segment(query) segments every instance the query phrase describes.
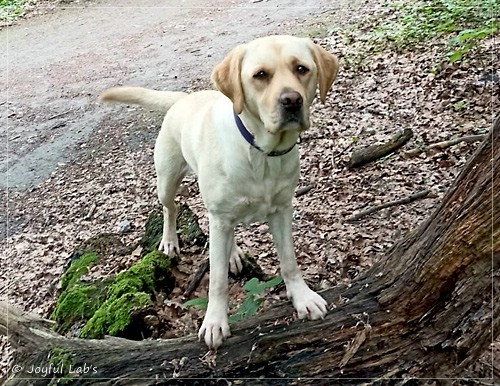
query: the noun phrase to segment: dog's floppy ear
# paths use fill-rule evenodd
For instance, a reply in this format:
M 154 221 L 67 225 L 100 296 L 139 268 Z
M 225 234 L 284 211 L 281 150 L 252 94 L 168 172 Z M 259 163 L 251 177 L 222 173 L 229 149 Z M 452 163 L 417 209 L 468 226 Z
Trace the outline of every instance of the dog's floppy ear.
M 326 99 L 326 95 L 328 91 L 332 85 L 336 77 L 338 72 L 339 66 L 338 58 L 320 46 L 310 41 L 310 45 L 311 44 L 315 62 L 318 70 L 318 79 L 321 103 L 325 103 Z
M 242 112 L 244 104 L 244 95 L 241 80 L 241 64 L 246 49 L 244 44 L 236 47 L 226 56 L 222 62 L 215 67 L 212 73 L 212 80 L 218 89 L 232 101 L 236 112 L 238 115 Z

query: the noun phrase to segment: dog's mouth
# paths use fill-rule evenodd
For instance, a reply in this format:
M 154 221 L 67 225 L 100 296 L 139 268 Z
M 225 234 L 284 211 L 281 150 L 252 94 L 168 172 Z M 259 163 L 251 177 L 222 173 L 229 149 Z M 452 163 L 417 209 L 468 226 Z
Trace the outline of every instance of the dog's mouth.
M 289 112 L 283 111 L 281 115 L 280 127 L 283 128 L 280 130 L 298 130 L 302 131 L 306 129 L 306 123 L 304 118 L 304 114 L 302 110 L 294 112 Z
M 308 121 L 307 121 L 301 117 L 287 117 L 280 120 L 276 123 L 268 126 L 266 128 L 269 133 L 274 135 L 286 132 L 296 131 L 298 132 L 302 132 L 308 129 L 310 125 Z
M 310 126 L 308 117 L 306 115 L 302 110 L 293 112 L 285 111 L 281 110 L 278 115 L 277 119 L 270 125 L 267 127 L 267 131 L 272 134 L 276 134 L 288 131 L 297 131 L 301 132 L 307 130 Z

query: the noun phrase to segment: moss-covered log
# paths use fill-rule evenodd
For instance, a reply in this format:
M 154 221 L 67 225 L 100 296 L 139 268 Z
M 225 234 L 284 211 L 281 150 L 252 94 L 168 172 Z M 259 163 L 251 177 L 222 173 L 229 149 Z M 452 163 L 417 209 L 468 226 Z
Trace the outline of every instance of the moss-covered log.
M 492 297 L 500 292 L 500 282 L 492 279 L 500 275 L 500 125 L 499 118 L 492 132 L 463 170 L 434 214 L 414 232 L 397 244 L 365 274 L 348 287 L 337 287 L 321 293 L 333 307 L 324 320 L 290 322 L 291 306 L 287 302 L 233 327 L 233 334 L 215 355 L 206 355 L 206 349 L 194 336 L 167 341 L 127 341 L 123 339 L 85 340 L 64 338 L 49 330 L 43 321 L 6 308 L 4 303 L 0 308 L 0 334 L 8 333 L 11 344 L 18 350 L 15 363 L 24 367 L 7 385 L 44 385 L 61 374 L 49 374 L 44 378 L 28 379 L 32 365 L 47 369 L 56 349 L 62 360 L 83 373 L 66 373 L 73 385 L 86 384 L 152 385 L 156 384 L 191 385 L 196 377 L 198 384 L 225 384 L 220 380 L 232 378 L 247 378 L 244 384 L 262 385 L 263 378 L 275 378 L 266 384 L 288 384 L 294 378 L 322 378 L 327 380 L 310 380 L 308 384 L 359 384 L 361 379 L 372 384 L 398 384 L 419 384 L 409 378 L 449 378 L 468 377 L 467 369 L 488 346 L 500 330 L 500 302 Z M 6 328 L 7 315 L 9 319 L 8 332 Z

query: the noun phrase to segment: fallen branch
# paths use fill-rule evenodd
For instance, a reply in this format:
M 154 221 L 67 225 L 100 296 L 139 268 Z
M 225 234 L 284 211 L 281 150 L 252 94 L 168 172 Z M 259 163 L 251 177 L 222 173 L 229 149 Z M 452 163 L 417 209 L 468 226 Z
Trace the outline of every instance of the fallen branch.
M 402 199 L 397 200 L 389 202 L 379 205 L 371 207 L 345 219 L 346 222 L 354 222 L 364 217 L 373 213 L 389 207 L 398 205 L 407 204 L 412 202 L 418 199 L 424 198 L 428 196 L 431 190 L 425 190 L 413 194 Z
M 52 120 L 56 118 L 58 118 L 72 111 L 71 109 L 66 111 L 65 111 L 54 115 L 49 117 L 49 118 L 46 119 L 48 120 Z
M 433 149 L 439 149 L 441 150 L 453 146 L 462 142 L 470 143 L 484 140 L 485 136 L 483 135 L 470 135 L 472 136 L 467 136 L 456 138 L 449 140 L 435 143 L 430 145 L 409 150 L 403 154 L 407 157 L 414 157 L 424 152 L 427 153 Z
M 209 260 L 207 257 L 200 265 L 193 279 L 188 285 L 183 295 L 187 298 L 192 294 L 192 293 L 198 286 L 205 273 L 208 271 L 209 265 Z
M 397 133 L 386 143 L 379 145 L 371 145 L 362 149 L 353 151 L 349 164 L 349 168 L 359 167 L 390 154 L 404 145 L 413 137 L 413 131 L 408 128 Z
M 295 194 L 295 197 L 299 197 L 306 194 L 314 188 L 314 186 L 312 185 L 308 185 L 310 186 L 303 187 L 297 190 Z

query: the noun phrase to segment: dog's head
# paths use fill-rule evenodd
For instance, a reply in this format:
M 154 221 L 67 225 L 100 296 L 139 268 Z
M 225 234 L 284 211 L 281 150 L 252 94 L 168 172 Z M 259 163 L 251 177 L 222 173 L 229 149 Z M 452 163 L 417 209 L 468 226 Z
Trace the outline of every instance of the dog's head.
M 237 46 L 228 55 L 213 71 L 212 78 L 217 88 L 233 102 L 235 111 L 239 114 L 244 110 L 260 120 L 269 133 L 274 134 L 289 130 L 303 131 L 309 128 L 309 108 L 315 96 L 318 84 L 321 102 L 325 103 L 326 95 L 336 77 L 338 69 L 338 58 L 309 39 L 290 36 L 270 36 L 257 39 L 247 44 Z

